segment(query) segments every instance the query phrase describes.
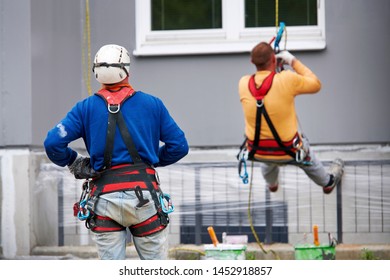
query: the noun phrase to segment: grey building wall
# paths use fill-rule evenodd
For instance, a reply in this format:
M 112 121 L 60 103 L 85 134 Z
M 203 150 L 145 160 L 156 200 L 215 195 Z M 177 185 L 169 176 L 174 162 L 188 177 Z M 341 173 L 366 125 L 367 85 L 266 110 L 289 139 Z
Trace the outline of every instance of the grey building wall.
M 21 145 L 41 147 L 47 131 L 56 124 L 77 101 L 88 96 L 82 76 L 82 47 L 84 16 L 84 1 L 57 1 L 50 0 L 18 1 L 0 0 L 0 53 L 0 87 L 1 93 L 0 146 Z M 300 123 L 312 142 L 316 144 L 390 142 L 390 132 L 388 121 L 390 113 L 387 109 L 390 99 L 387 86 L 387 78 L 390 56 L 386 55 L 390 34 L 386 29 L 390 22 L 390 2 L 386 0 L 344 0 L 340 1 L 326 1 L 326 27 L 327 49 L 319 51 L 293 53 L 313 70 L 321 79 L 323 87 L 319 94 L 312 96 L 300 96 L 297 100 Z M 236 54 L 145 57 L 132 57 L 131 82 L 135 88 L 161 97 L 179 124 L 186 133 L 191 146 L 222 146 L 239 145 L 243 138 L 244 127 L 242 111 L 237 92 L 237 84 L 240 76 L 253 72 L 254 68 L 249 62 L 249 53 Z M 114 43 L 125 45 L 131 53 L 135 46 L 135 1 L 119 0 L 111 1 L 97 0 L 90 1 L 91 33 L 91 57 L 103 44 Z M 95 92 L 100 86 L 92 79 L 92 87 Z
M 31 40 L 30 23 L 31 19 L 30 8 L 31 10 L 30 1 L 11 1 L 1 0 L 0 3 L 0 146 L 27 145 L 32 144 L 32 112 L 31 101 L 32 97 L 31 80 L 32 67 L 31 66 Z
M 34 0 L 31 6 L 31 49 L 32 81 L 31 85 L 32 93 L 31 105 L 32 109 L 32 145 L 41 147 L 45 136 L 48 130 L 56 124 L 77 101 L 87 96 L 83 87 L 82 72 L 82 40 L 83 16 L 82 3 L 85 1 L 64 1 Z
M 1 58 L 0 87 L 1 93 L 0 146 L 24 145 L 41 147 L 47 131 L 61 119 L 74 103 L 88 95 L 83 79 L 82 51 L 83 29 L 85 20 L 84 1 L 52 1 L 44 0 L 26 1 L 14 1 L 0 0 L 1 14 L 0 44 Z M 327 49 L 320 51 L 293 53 L 313 70 L 321 79 L 323 87 L 319 94 L 312 96 L 302 96 L 297 99 L 300 123 L 312 142 L 316 144 L 390 142 L 390 130 L 387 122 L 390 114 L 387 109 L 390 99 L 387 87 L 387 79 L 390 56 L 386 55 L 390 34 L 386 29 L 390 22 L 390 2 L 385 0 L 363 1 L 346 0 L 342 1 L 326 1 L 326 27 Z M 221 146 L 240 145 L 244 129 L 243 116 L 237 93 L 237 84 L 240 76 L 253 72 L 254 68 L 249 62 L 249 53 L 237 54 L 145 57 L 132 57 L 131 82 L 136 88 L 161 97 L 187 135 L 191 146 Z M 115 43 L 126 46 L 131 53 L 135 47 L 135 1 L 118 0 L 112 1 L 97 0 L 90 2 L 91 56 L 104 44 Z M 92 79 L 92 88 L 95 92 L 100 86 Z

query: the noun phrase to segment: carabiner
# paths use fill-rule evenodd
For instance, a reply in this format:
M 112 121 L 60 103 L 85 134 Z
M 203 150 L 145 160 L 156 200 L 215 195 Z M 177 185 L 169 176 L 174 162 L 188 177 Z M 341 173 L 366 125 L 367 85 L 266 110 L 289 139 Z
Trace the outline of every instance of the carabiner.
M 169 194 L 162 194 L 164 195 L 160 195 L 160 202 L 162 210 L 164 213 L 169 214 L 173 212 L 174 211 L 174 207 L 170 196 Z
M 275 53 L 278 53 L 280 50 L 279 44 L 282 38 L 285 28 L 285 24 L 284 22 L 280 22 L 280 26 L 275 40 L 274 43 L 274 47 Z
M 244 184 L 247 184 L 248 182 L 248 175 L 247 171 L 246 160 L 243 158 L 241 158 L 239 164 L 239 176 L 242 180 Z M 242 174 L 242 164 L 244 167 L 244 174 Z
M 83 199 L 85 200 L 80 201 L 79 206 L 79 211 L 77 215 L 77 216 L 80 221 L 84 221 L 85 220 L 90 216 L 90 212 L 85 206 L 87 202 L 88 199 Z
M 90 215 L 90 211 L 86 208 L 86 205 L 89 199 L 90 195 L 90 188 L 89 184 L 90 182 L 91 181 L 87 180 L 83 183 L 82 188 L 82 193 L 80 197 L 79 203 L 79 210 L 77 214 L 78 219 L 82 221 L 86 220 Z

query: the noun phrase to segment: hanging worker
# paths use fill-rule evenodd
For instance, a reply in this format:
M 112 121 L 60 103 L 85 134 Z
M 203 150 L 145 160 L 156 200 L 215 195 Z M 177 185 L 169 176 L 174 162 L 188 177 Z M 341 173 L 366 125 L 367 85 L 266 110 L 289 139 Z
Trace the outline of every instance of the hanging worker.
M 321 88 L 321 82 L 312 71 L 288 51 L 282 51 L 276 54 L 270 44 L 262 41 L 251 50 L 251 62 L 256 66 L 256 74 L 243 76 L 239 82 L 239 94 L 245 118 L 245 133 L 246 139 L 241 148 L 247 152 L 247 159 L 260 162 L 262 174 L 268 188 L 272 192 L 277 192 L 279 185 L 279 170 L 281 165 L 288 164 L 295 164 L 299 167 L 318 185 L 322 187 L 325 194 L 330 194 L 342 178 L 344 167 L 343 160 L 338 158 L 333 161 L 327 171 L 311 149 L 307 137 L 300 131 L 294 102 L 294 98 L 299 95 L 317 93 Z M 289 70 L 275 71 L 280 63 L 290 66 L 294 71 Z
M 92 211 L 87 220 L 88 227 L 94 232 L 98 253 L 100 259 L 125 259 L 127 232 L 127 227 L 132 234 L 135 247 L 140 259 L 166 259 L 168 255 L 167 227 L 169 220 L 167 212 L 162 210 L 164 201 L 155 167 L 161 167 L 173 164 L 187 155 L 189 149 L 185 135 L 171 116 L 160 99 L 141 91 L 135 91 L 129 83 L 130 57 L 126 49 L 121 46 L 111 44 L 101 47 L 95 56 L 93 70 L 96 79 L 102 85 L 100 90 L 95 94 L 77 103 L 55 127 L 48 132 L 44 144 L 47 156 L 54 163 L 62 167 L 68 166 L 71 173 L 78 179 L 87 179 L 91 187 L 91 194 L 87 208 Z M 83 138 L 88 156 L 82 156 L 67 145 L 78 138 Z

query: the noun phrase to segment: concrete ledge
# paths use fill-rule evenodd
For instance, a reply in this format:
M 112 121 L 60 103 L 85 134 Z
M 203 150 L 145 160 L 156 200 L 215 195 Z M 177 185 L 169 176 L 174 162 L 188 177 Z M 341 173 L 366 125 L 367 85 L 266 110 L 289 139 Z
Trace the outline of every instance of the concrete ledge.
M 98 258 L 95 246 L 74 246 L 50 247 L 40 246 L 33 249 L 30 256 L 22 256 L 17 258 L 32 259 L 96 259 Z M 353 244 L 340 244 L 336 246 L 336 260 L 363 260 L 367 259 L 380 260 L 390 260 L 390 244 L 373 245 L 369 244 L 366 245 L 362 244 L 357 245 Z M 282 244 L 262 245 L 266 252 L 265 254 L 256 243 L 251 243 L 247 245 L 246 256 L 247 260 L 295 260 L 294 246 L 290 244 Z M 169 251 L 169 258 L 176 260 L 203 260 L 205 252 L 202 245 L 196 245 L 184 244 L 172 246 Z M 130 244 L 126 250 L 127 259 L 138 259 L 138 256 L 133 245 Z

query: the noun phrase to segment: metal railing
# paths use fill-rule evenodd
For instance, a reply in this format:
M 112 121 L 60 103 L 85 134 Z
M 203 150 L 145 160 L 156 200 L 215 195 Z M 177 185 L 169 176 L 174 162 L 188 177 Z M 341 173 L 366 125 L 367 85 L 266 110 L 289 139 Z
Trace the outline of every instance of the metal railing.
M 266 243 L 279 242 L 297 242 L 307 233 L 311 233 L 312 225 L 317 224 L 323 234 L 332 233 L 337 236 L 338 242 L 343 243 L 345 234 L 354 236 L 352 240 L 366 239 L 368 235 L 372 235 L 368 239 L 390 241 L 390 160 L 376 160 L 374 161 L 347 161 L 345 165 L 345 172 L 342 181 L 336 190 L 331 195 L 324 195 L 321 188 L 311 181 L 302 170 L 295 166 L 282 166 L 280 177 L 280 190 L 276 193 L 269 193 L 262 178 L 259 166 L 255 163 L 251 206 L 251 213 L 254 225 Z M 251 236 L 247 214 L 248 206 L 249 188 L 247 184 L 243 184 L 238 175 L 237 164 L 231 163 L 198 163 L 194 164 L 178 164 L 165 170 L 159 171 L 162 179 L 162 189 L 173 194 L 177 209 L 175 216 L 181 217 L 175 221 L 180 224 L 180 229 L 185 231 L 180 235 L 183 244 L 183 236 L 197 244 L 203 243 L 207 238 L 206 227 L 211 225 L 217 228 L 217 234 L 223 231 L 233 231 L 233 234 L 247 234 Z M 324 162 L 325 167 L 331 162 Z
M 371 160 L 369 161 L 346 161 L 344 177 L 340 186 L 330 195 L 323 194 L 322 189 L 310 180 L 302 170 L 295 166 L 286 165 L 281 168 L 279 182 L 280 186 L 277 193 L 268 193 L 258 163 L 254 164 L 250 214 L 253 221 L 253 225 L 261 240 L 266 243 L 280 242 L 294 244 L 300 241 L 306 235 L 311 233 L 314 224 L 318 224 L 320 234 L 324 239 L 330 232 L 342 243 L 390 243 L 390 160 Z M 238 175 L 237 163 L 233 162 L 224 163 L 218 162 L 208 163 L 178 163 L 170 167 L 158 168 L 162 190 L 170 194 L 173 199 L 175 210 L 171 215 L 170 236 L 171 243 L 190 243 L 199 244 L 211 242 L 206 229 L 209 225 L 214 227 L 218 237 L 223 232 L 230 234 L 247 234 L 250 241 L 254 241 L 248 218 L 249 185 L 242 182 Z M 58 179 L 53 183 L 58 185 L 58 237 L 60 245 L 76 245 L 76 235 L 82 235 L 83 245 L 91 241 L 90 234 L 83 224 L 71 216 L 71 207 L 78 198 L 81 188 L 80 181 L 74 182 L 65 171 L 63 180 Z M 325 161 L 324 165 L 331 163 Z

